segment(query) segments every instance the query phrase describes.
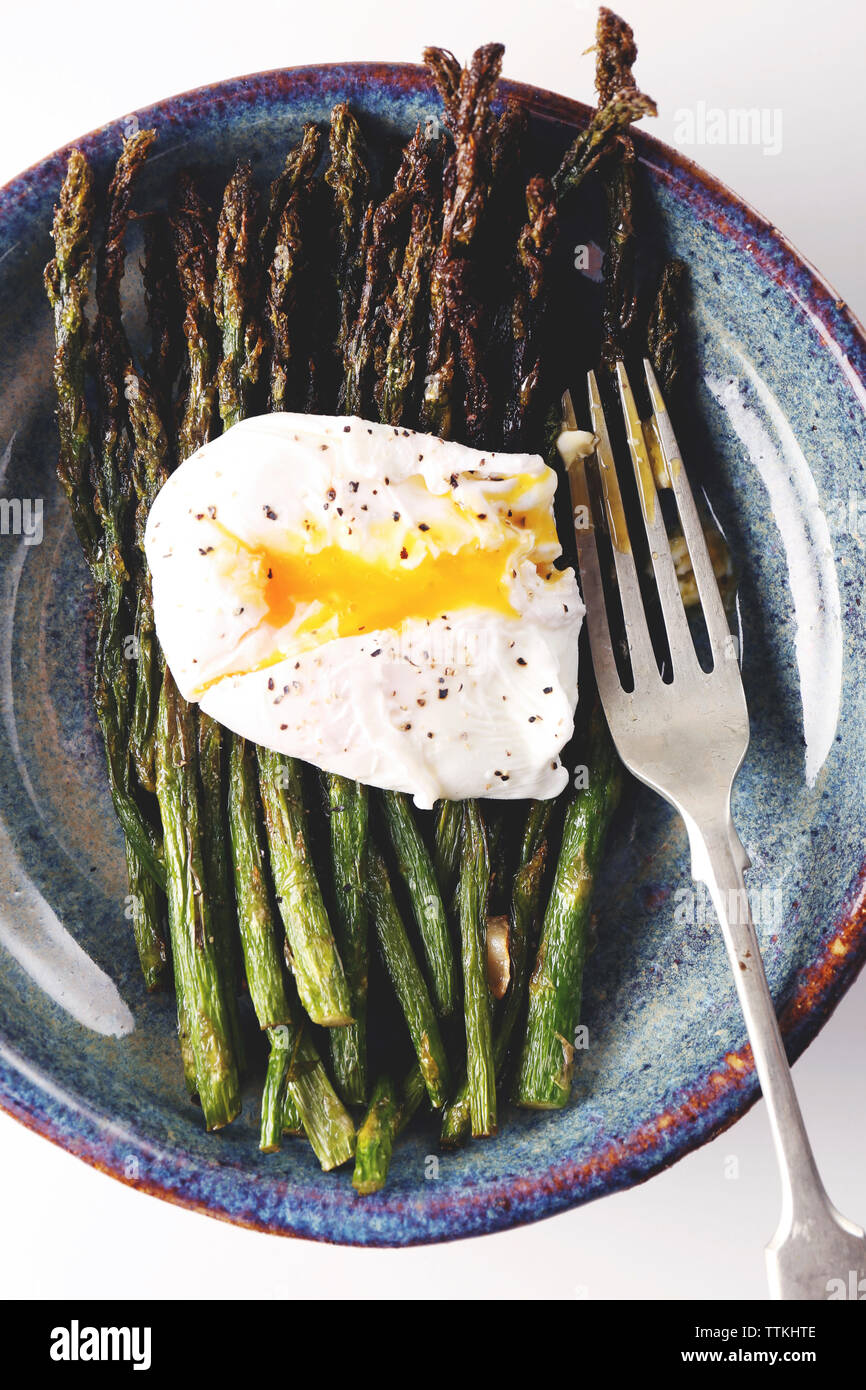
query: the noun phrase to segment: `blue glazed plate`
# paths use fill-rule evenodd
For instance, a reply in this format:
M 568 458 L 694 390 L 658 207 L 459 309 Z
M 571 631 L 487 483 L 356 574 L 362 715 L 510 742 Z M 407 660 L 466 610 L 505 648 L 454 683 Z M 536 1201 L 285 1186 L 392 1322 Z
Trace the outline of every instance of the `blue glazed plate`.
M 266 1157 L 257 1150 L 258 1095 L 251 1087 L 239 1122 L 209 1137 L 186 1098 L 177 1055 L 172 1000 L 145 997 L 126 913 L 122 844 L 110 804 L 89 694 L 92 595 L 54 476 L 50 318 L 41 287 L 51 213 L 68 153 L 62 150 L 0 191 L 0 497 L 19 502 L 35 534 L 16 534 L 15 502 L 0 517 L 0 1101 L 8 1112 L 91 1163 L 139 1188 L 248 1226 L 340 1242 L 393 1246 L 479 1234 L 546 1216 L 651 1176 L 737 1118 L 756 1097 L 755 1077 L 722 945 L 708 902 L 693 893 L 682 826 L 659 800 L 640 790 L 622 808 L 596 899 L 596 946 L 587 963 L 584 1016 L 590 1046 L 580 1054 L 573 1104 L 560 1115 L 508 1111 L 499 1138 L 444 1156 L 424 1123 L 400 1144 L 385 1193 L 356 1198 L 347 1171 L 325 1176 L 301 1142 Z M 862 475 L 866 344 L 847 308 L 765 220 L 692 165 L 641 133 L 637 143 L 647 180 L 647 237 L 687 259 L 694 293 L 690 321 L 697 388 L 685 457 L 698 466 L 737 560 L 744 678 L 752 717 L 752 746 L 735 792 L 735 818 L 753 861 L 750 883 L 767 970 L 793 1057 L 815 1036 L 864 958 L 864 659 Z M 104 185 L 125 132 L 153 124 L 160 142 L 145 176 L 153 192 L 181 165 L 212 170 L 213 188 L 242 153 L 262 177 L 272 174 L 305 118 L 324 122 L 334 101 L 348 99 L 377 136 L 403 138 L 438 109 L 425 74 L 416 67 L 363 65 L 299 69 L 246 78 L 171 99 L 80 140 Z M 529 111 L 538 166 L 551 168 L 587 112 L 585 107 L 527 87 L 502 84 Z M 586 224 L 566 229 L 565 247 L 593 239 L 591 206 Z M 588 322 L 597 317 L 597 284 L 584 280 Z M 34 506 L 42 499 L 41 543 Z

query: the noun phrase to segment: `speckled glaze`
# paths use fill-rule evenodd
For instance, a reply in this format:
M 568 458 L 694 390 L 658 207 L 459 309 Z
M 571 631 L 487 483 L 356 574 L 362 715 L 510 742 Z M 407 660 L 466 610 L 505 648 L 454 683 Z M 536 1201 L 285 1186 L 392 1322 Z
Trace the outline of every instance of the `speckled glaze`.
M 45 499 L 43 544 L 0 535 L 0 1105 L 23 1122 L 109 1174 L 170 1200 L 267 1231 L 363 1245 L 401 1245 L 474 1235 L 532 1221 L 649 1177 L 735 1120 L 756 1097 L 755 1077 L 719 933 L 703 899 L 692 914 L 685 832 L 659 800 L 639 792 L 621 810 L 597 898 L 597 944 L 587 963 L 584 1015 L 591 1046 L 580 1055 L 573 1104 L 560 1115 L 507 1111 L 498 1140 L 438 1155 L 434 1126 L 423 1124 L 400 1145 L 386 1192 L 356 1199 L 348 1171 L 323 1176 L 307 1146 L 291 1141 L 273 1157 L 257 1152 L 258 1097 L 251 1086 L 240 1121 L 210 1138 L 184 1096 L 170 997 L 145 998 L 125 909 L 122 845 L 109 800 L 89 696 L 90 595 L 84 568 L 53 478 L 55 446 L 50 387 L 51 325 L 41 286 L 51 212 L 66 161 L 62 150 L 0 191 L 0 496 Z M 691 271 L 696 408 L 684 444 L 732 545 L 739 568 L 744 677 L 752 717 L 753 744 L 735 792 L 735 819 L 754 861 L 750 880 L 768 972 L 792 1057 L 811 1040 L 861 966 L 864 955 L 864 689 L 863 549 L 850 517 L 863 485 L 865 345 L 859 326 L 833 293 L 762 218 L 681 157 L 641 134 L 638 144 L 654 209 L 650 236 L 685 257 Z M 300 69 L 246 78 L 170 99 L 135 117 L 160 133 L 145 179 L 155 189 L 182 164 L 224 173 L 241 152 L 262 176 L 272 173 L 304 118 L 324 121 L 335 100 L 349 99 L 379 136 L 402 137 L 438 108 L 421 68 L 361 65 Z M 527 87 L 504 85 L 529 111 L 538 164 L 549 168 L 586 116 L 585 107 Z M 104 182 L 131 117 L 80 140 Z M 837 716 L 834 671 L 842 673 Z M 584 280 L 588 305 L 599 290 Z M 593 236 L 581 223 L 573 242 Z

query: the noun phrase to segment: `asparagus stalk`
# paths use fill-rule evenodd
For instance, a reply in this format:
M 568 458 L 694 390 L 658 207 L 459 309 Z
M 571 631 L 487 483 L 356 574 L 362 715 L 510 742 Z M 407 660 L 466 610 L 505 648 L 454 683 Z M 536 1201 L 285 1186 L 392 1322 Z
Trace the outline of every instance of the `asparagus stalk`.
M 190 709 L 180 697 L 167 667 L 159 701 L 157 749 L 157 790 L 165 837 L 169 919 L 176 984 L 182 1002 L 181 1016 L 188 1033 L 195 1066 L 195 1083 L 208 1130 L 230 1123 L 241 1110 L 238 1070 L 233 1047 L 233 1026 L 215 944 L 210 899 L 201 889 L 205 881 L 200 794 L 196 776 L 195 726 Z
M 181 461 L 210 441 L 216 427 L 218 397 L 220 410 L 239 409 L 247 379 L 239 356 L 254 348 L 236 319 L 235 305 L 246 286 L 250 214 L 244 201 L 247 185 L 241 176 L 229 183 L 228 208 L 219 224 L 219 246 L 215 245 L 210 215 L 193 182 L 185 177 L 180 182 L 180 202 L 172 222 L 177 254 L 181 298 L 185 309 L 183 328 L 186 347 L 188 385 L 178 437 L 178 456 Z M 238 1062 L 243 1065 L 242 1038 L 236 996 L 240 982 L 228 830 L 225 807 L 224 730 L 199 707 L 195 715 L 203 833 L 202 849 L 215 943 Z M 224 360 L 217 362 L 217 305 L 223 334 Z
M 466 1035 L 466 1063 L 472 1133 L 476 1136 L 493 1135 L 497 1127 L 497 1105 L 492 1036 L 491 1001 L 487 979 L 485 930 L 489 874 L 489 857 L 485 829 L 476 803 L 470 800 L 465 806 L 458 898 L 463 970 L 464 1012 Z
M 167 212 L 150 213 L 145 222 L 145 255 L 143 277 L 151 344 L 146 373 L 155 396 L 159 415 L 168 432 L 173 422 L 174 392 L 181 361 L 181 310 L 171 224 Z
M 177 1034 L 185 1083 L 190 1099 L 198 1099 L 196 1071 L 196 1064 L 192 1040 L 192 1024 L 180 978 L 175 970 L 174 975 L 177 1009 Z
M 44 271 L 44 283 L 54 315 L 54 387 L 57 393 L 57 422 L 61 437 L 56 472 L 67 497 L 76 531 L 95 583 L 103 612 L 111 613 L 114 602 L 121 603 L 124 572 L 118 553 L 117 524 L 109 527 L 113 545 L 105 542 L 90 471 L 96 467 L 90 443 L 90 415 L 85 394 L 86 331 L 85 305 L 92 262 L 93 177 L 83 153 L 73 150 L 54 219 L 54 257 Z M 165 975 L 165 944 L 160 922 L 161 905 L 144 876 L 163 881 L 160 837 L 143 816 L 129 784 L 129 766 L 124 754 L 124 728 L 127 716 L 125 684 L 112 693 L 97 672 L 97 705 L 115 808 L 126 836 L 126 863 L 133 906 L 133 925 L 147 988 L 156 988 Z M 107 627 L 100 621 L 99 657 L 106 657 L 106 642 L 119 636 L 109 618 Z M 128 179 L 135 175 L 136 161 L 128 161 Z M 123 235 L 125 220 L 113 229 Z M 120 522 L 120 506 L 114 514 Z
M 413 206 L 410 233 L 397 283 L 385 306 L 389 330 L 382 371 L 374 392 L 381 420 L 392 425 L 401 424 L 414 410 L 416 385 L 423 356 L 424 316 L 427 305 L 427 288 L 435 246 L 435 226 L 433 208 L 426 202 L 419 201 Z
M 651 310 L 647 330 L 647 350 L 668 408 L 675 401 L 681 377 L 683 349 L 681 315 L 685 284 L 685 264 L 677 258 L 665 262 Z
M 229 837 L 225 814 L 224 731 L 221 725 L 199 711 L 197 723 L 198 747 L 198 763 L 202 796 L 203 849 L 206 875 L 205 882 L 210 899 L 216 946 L 220 956 L 224 976 L 233 1000 L 240 987 L 239 955 L 235 933 L 235 907 Z M 234 736 L 226 735 L 231 743 Z
M 217 350 L 217 303 L 225 341 L 235 349 L 238 330 L 233 316 L 234 296 L 245 283 L 247 239 L 249 235 L 242 187 L 220 227 L 220 245 L 215 245 L 210 214 L 193 182 L 184 177 L 179 186 L 179 202 L 171 221 L 178 258 L 178 281 L 181 294 L 188 383 L 178 434 L 178 459 L 184 459 L 211 440 L 217 423 L 217 403 L 229 411 L 247 384 L 235 355 L 223 376 Z M 240 984 L 240 962 L 235 927 L 235 900 L 225 799 L 224 729 L 203 710 L 196 709 L 197 765 L 203 825 L 202 849 L 217 959 L 239 1067 L 243 1065 L 243 1041 L 236 999 Z M 251 345 L 241 334 L 242 350 Z M 228 187 L 235 193 L 234 181 Z
M 657 108 L 653 100 L 634 88 L 615 95 L 593 115 L 586 129 L 579 134 L 566 153 L 553 180 L 555 190 L 560 203 L 573 196 L 589 174 L 609 155 L 615 144 L 616 137 L 633 123 L 646 115 L 657 116 Z
M 379 853 L 372 848 L 368 859 L 367 888 L 381 957 L 405 1018 L 431 1103 L 436 1108 L 441 1108 L 446 1099 L 449 1083 L 449 1067 L 436 1016 L 425 981 L 416 960 L 394 898 L 386 867 Z
M 156 712 L 160 675 L 160 661 L 150 591 L 149 576 L 144 565 L 137 579 L 139 589 L 134 630 L 136 662 L 136 674 L 129 737 L 129 754 L 140 786 L 149 793 L 155 793 L 155 740 Z
M 120 396 L 118 385 L 118 358 L 108 324 L 119 321 L 118 287 L 123 263 L 123 242 L 129 203 L 123 185 L 131 185 L 149 142 L 143 139 L 123 154 L 112 186 L 109 225 L 111 255 L 100 258 L 100 316 L 104 346 L 100 358 L 100 400 L 110 409 L 104 450 L 97 461 L 91 446 L 91 421 L 85 394 L 86 339 L 85 304 L 92 258 L 93 188 L 90 168 L 79 150 L 72 153 L 54 220 L 55 257 L 45 269 L 45 284 L 55 323 L 54 383 L 57 395 L 60 442 L 57 473 L 70 505 L 73 522 L 96 587 L 100 613 L 95 680 L 95 703 L 104 743 L 113 802 L 127 841 L 132 895 L 146 913 L 150 898 L 137 892 L 140 869 L 145 869 L 158 884 L 164 881 L 160 835 L 143 814 L 130 785 L 128 756 L 126 747 L 129 677 L 122 660 L 122 617 L 125 612 L 128 573 L 120 551 L 126 508 L 121 483 Z M 146 954 L 141 963 L 150 988 L 160 981 L 159 948 L 155 955 Z M 148 950 L 161 937 L 156 916 L 146 926 L 140 917 L 139 940 Z
M 322 1167 L 327 1171 L 349 1160 L 355 1153 L 355 1130 L 351 1118 L 336 1093 L 310 1036 L 306 1021 L 286 1028 L 291 1056 L 286 1077 L 287 1105 L 283 1113 L 283 1128 L 289 1130 L 296 1128 L 298 1117 Z
M 118 817 L 136 853 L 160 883 L 164 883 L 159 832 L 145 821 L 131 786 L 128 743 L 131 694 L 129 663 L 125 660 L 124 643 L 131 621 L 129 612 L 131 567 L 125 555 L 129 492 L 126 476 L 127 457 L 123 374 L 127 348 L 121 324 L 120 286 L 125 263 L 125 239 L 135 181 L 155 137 L 152 131 L 140 131 L 124 145 L 109 188 L 105 238 L 97 261 L 95 353 L 100 415 L 100 451 L 91 466 L 93 508 L 101 534 L 97 578 L 100 617 L 95 654 L 94 700 L 106 748 L 110 785 Z
M 370 181 L 366 160 L 365 142 L 357 121 L 346 103 L 340 103 L 332 109 L 329 135 L 331 159 L 325 174 L 325 181 L 332 191 L 337 213 L 338 266 L 341 280 L 346 266 L 354 257 L 359 238 L 359 230 Z
M 542 338 L 546 315 L 546 271 L 554 248 L 557 230 L 556 202 L 552 187 L 546 179 L 537 176 L 526 187 L 527 220 L 518 237 L 514 273 L 514 289 L 511 307 L 511 339 L 512 353 L 510 391 L 506 404 L 503 437 L 505 450 L 518 450 L 524 447 L 527 435 L 533 424 L 542 376 L 543 344 Z
M 589 786 L 576 792 L 567 810 L 560 852 L 551 893 L 544 916 L 540 945 L 529 986 L 529 1011 L 518 1069 L 513 1088 L 513 1099 L 518 1105 L 544 1109 L 564 1107 L 570 1095 L 574 1061 L 574 1034 L 579 1018 L 583 966 L 592 893 L 608 827 L 621 790 L 621 767 L 609 735 L 603 715 L 598 707 L 593 714 L 589 735 Z
M 271 185 L 267 213 L 261 235 L 262 258 L 267 271 L 265 315 L 270 354 L 269 410 L 286 410 L 299 407 L 304 397 L 301 375 L 302 348 L 309 346 L 310 330 L 303 300 L 303 290 L 309 291 L 310 267 L 309 243 L 315 241 L 315 231 L 309 226 L 315 187 L 313 177 L 319 155 L 320 137 L 316 124 L 306 123 L 300 141 L 289 151 L 282 171 Z
M 292 1050 L 297 1044 L 296 1030 L 286 1025 L 268 1030 L 270 1051 L 262 1100 L 260 1135 L 260 1148 L 264 1153 L 279 1151 L 283 1134 L 300 1135 L 304 1134 L 304 1126 L 296 1101 L 288 1089 L 289 1069 L 292 1058 Z M 345 1125 L 342 1121 L 334 1128 L 334 1141 L 323 1148 L 327 1166 L 335 1166 L 332 1160 L 345 1161 L 339 1156 L 344 1142 L 340 1136 Z
M 262 1098 L 259 1149 L 268 1154 L 280 1150 L 284 1124 L 286 1081 L 289 1063 L 288 1029 L 278 1027 L 270 1030 L 268 1037 L 270 1049 Z
M 164 439 L 149 398 L 139 392 L 137 379 L 130 374 L 131 359 L 121 317 L 120 288 L 125 262 L 125 240 L 135 182 L 156 136 L 153 131 L 142 131 L 125 143 L 110 185 L 106 233 L 97 268 L 96 360 L 101 410 L 101 456 L 93 476 L 94 505 L 103 522 L 101 618 L 96 657 L 96 701 L 104 729 L 110 726 L 113 750 L 109 763 L 131 801 L 135 796 L 130 760 L 138 773 L 141 786 L 150 793 L 154 790 L 153 740 L 154 704 L 143 713 L 138 688 L 145 689 L 151 674 L 153 650 L 140 626 L 135 690 L 133 694 L 129 662 L 125 659 L 124 640 L 131 605 L 147 611 L 146 569 L 141 552 L 143 522 L 137 513 L 134 526 L 140 554 L 127 544 L 128 500 L 128 444 L 124 428 L 124 413 L 131 424 L 133 439 L 131 469 L 136 493 L 141 489 L 140 476 L 160 467 Z M 162 934 L 163 907 L 156 893 L 134 891 L 137 917 L 136 940 L 145 950 L 142 965 L 148 989 L 157 987 L 167 975 L 167 953 Z M 136 862 L 148 863 L 135 841 L 127 852 L 128 874 L 141 885 Z M 159 829 L 154 825 L 148 838 L 155 846 L 159 841 Z
M 449 1017 L 454 1011 L 458 993 L 454 954 L 446 915 L 433 864 L 413 816 L 406 796 L 399 792 L 385 791 L 382 798 L 387 826 L 400 873 L 407 887 L 426 962 L 434 1005 L 439 1018 Z
M 168 217 L 152 214 L 145 223 L 146 255 L 143 270 L 152 348 L 146 375 L 138 374 L 126 344 L 125 393 L 133 442 L 133 480 L 137 501 L 134 531 L 139 555 L 135 573 L 137 600 L 135 628 L 136 681 L 129 742 L 130 754 L 140 786 L 150 793 L 155 793 L 155 742 L 156 712 L 162 673 L 162 660 L 155 631 L 151 581 L 144 552 L 144 528 L 153 500 L 171 471 L 171 445 L 164 425 L 172 419 L 174 379 L 178 368 L 178 297 Z
M 366 1115 L 357 1136 L 355 1166 L 352 1180 L 353 1186 L 360 1195 L 368 1195 L 381 1189 L 387 1177 L 400 1107 L 398 1094 L 390 1077 L 381 1077 L 376 1083 Z
M 291 1010 L 282 969 L 280 944 L 274 922 L 256 797 L 257 785 L 255 755 L 242 738 L 232 737 L 229 746 L 228 814 L 238 922 L 247 981 L 252 1003 L 261 1028 L 271 1028 L 289 1021 Z
M 346 103 L 340 103 L 332 110 L 329 136 L 331 157 L 329 166 L 324 175 L 326 183 L 332 192 L 337 215 L 337 282 L 339 293 L 339 324 L 337 336 L 337 351 L 344 364 L 344 377 L 351 327 L 355 317 L 363 270 L 363 259 L 359 252 L 362 241 L 362 228 L 369 215 L 367 200 L 370 178 L 365 158 L 365 145 L 358 123 Z
M 410 1070 L 398 1092 L 392 1091 L 390 1082 L 386 1079 L 378 1083 L 358 1136 L 353 1184 L 359 1195 L 370 1195 L 384 1187 L 386 1182 L 395 1140 L 406 1127 L 427 1093 L 421 1067 L 416 1063 Z
M 269 406 L 270 411 L 280 411 L 289 409 L 295 394 L 293 376 L 295 349 L 294 335 L 291 330 L 295 317 L 298 271 L 302 256 L 301 231 L 296 202 L 294 198 L 284 209 L 278 225 L 274 256 L 268 272 L 267 315 L 271 348 L 271 360 Z
M 285 1085 L 282 1100 L 282 1134 L 296 1136 L 304 1134 L 304 1125 L 296 1101 Z
M 382 390 L 378 381 L 371 391 L 368 379 L 374 365 L 383 374 L 387 352 L 387 288 L 396 274 L 405 217 L 414 203 L 425 196 L 431 160 L 430 146 L 419 125 L 405 150 L 391 190 L 378 205 L 364 229 L 364 236 L 356 258 L 359 265 L 361 285 L 356 316 L 352 327 L 343 343 L 343 379 L 339 406 L 344 413 L 362 415 L 368 410 L 371 397 Z M 341 281 L 344 294 L 351 289 L 352 280 Z
M 333 936 L 308 846 L 300 769 L 295 761 L 259 746 L 257 750 L 263 811 L 270 844 L 271 866 L 287 938 L 291 966 L 303 1007 L 314 1022 L 330 1027 L 352 1023 L 350 991 Z
M 623 134 L 617 141 L 617 157 L 608 166 L 604 182 L 607 205 L 608 238 L 604 261 L 604 303 L 602 325 L 603 331 L 601 363 L 610 370 L 614 369 L 616 360 L 630 357 L 637 320 L 638 309 L 635 282 L 635 263 L 636 243 L 634 219 L 636 157 L 632 140 Z
M 487 142 L 488 150 L 487 203 L 476 249 L 486 302 L 492 307 L 502 293 L 502 276 L 507 272 L 522 221 L 525 207 L 525 150 L 528 121 L 526 110 L 513 99 L 507 99 L 499 120 L 491 120 Z
M 626 129 L 614 136 L 611 142 L 612 158 L 608 160 L 604 180 L 607 208 L 607 246 L 605 254 L 601 363 L 611 370 L 618 359 L 629 357 L 637 319 L 637 299 L 635 285 L 635 263 L 636 241 L 634 223 L 636 160 L 633 144 Z M 596 87 L 600 112 L 610 101 L 638 92 L 632 69 L 638 55 L 631 27 L 608 9 L 600 8 L 596 33 Z
M 213 296 L 215 249 L 209 213 L 191 177 L 183 176 L 180 181 L 178 201 L 171 218 L 184 316 L 183 330 L 187 348 L 188 388 L 180 425 L 178 455 L 181 460 L 187 458 L 210 439 L 214 423 L 216 398 L 214 300 Z
M 463 819 L 463 803 L 456 801 L 443 800 L 437 805 L 434 835 L 434 865 L 440 889 L 444 900 L 450 901 L 457 883 L 459 872 Z
M 167 475 L 165 460 L 168 445 L 154 398 L 146 381 L 135 373 L 129 358 L 125 374 L 125 394 L 133 442 L 132 473 L 137 502 L 134 531 L 138 549 L 138 563 L 132 566 L 137 596 L 135 635 L 136 670 L 134 699 L 129 724 L 129 755 L 142 788 L 153 795 L 156 791 L 156 735 L 158 692 L 161 679 L 161 663 L 154 625 L 150 577 L 144 557 L 143 535 L 149 505 Z M 148 989 L 156 988 L 168 974 L 166 942 L 163 938 L 164 905 L 160 891 L 149 890 L 136 869 L 137 854 L 127 844 L 127 863 L 131 886 L 134 876 L 137 880 L 138 919 L 135 925 L 136 939 Z M 160 958 L 163 965 L 154 970 Z
M 481 307 L 476 291 L 477 272 L 472 262 L 472 249 L 489 195 L 489 149 L 497 127 L 490 115 L 490 104 L 498 81 L 504 49 L 499 43 L 477 49 L 468 68 L 461 72 L 453 56 L 442 49 L 425 49 L 424 59 L 443 100 L 445 122 L 455 143 L 445 170 L 442 232 L 430 275 L 431 324 L 422 417 L 423 427 L 446 438 L 453 434 L 456 360 L 458 355 L 464 381 L 464 422 L 469 441 L 480 445 L 489 432 L 492 405 L 490 389 L 481 355 L 483 331 Z
M 68 501 L 77 536 L 91 571 L 96 571 L 100 537 L 89 474 L 91 459 L 91 422 L 85 394 L 85 366 L 87 346 L 86 301 L 93 258 L 92 231 L 94 212 L 93 177 L 88 162 L 80 151 L 72 150 L 53 224 L 55 256 L 45 269 L 44 284 L 54 315 L 55 348 L 53 375 L 57 401 L 57 417 L 60 445 L 56 471 Z
M 596 65 L 595 80 L 599 108 L 603 107 L 619 93 L 627 90 L 632 91 L 637 88 L 631 71 L 638 57 L 632 29 L 628 23 L 606 7 L 600 7 L 598 12 L 594 48 Z
M 163 924 L 165 905 L 164 896 L 127 839 L 125 847 L 134 936 L 146 988 L 152 992 L 164 985 L 169 973 L 167 944 Z
M 332 1067 L 338 1090 L 347 1104 L 364 1104 L 367 1096 L 366 1027 L 368 912 L 364 889 L 367 853 L 368 793 L 365 786 L 338 776 L 324 778 L 329 811 L 331 860 L 333 875 L 336 936 L 349 987 L 353 1022 L 342 1028 L 331 1029 L 328 1036 Z
M 256 222 L 258 202 L 250 164 L 241 162 L 226 187 L 218 225 L 214 311 L 222 337 L 222 355 L 217 374 L 220 414 L 225 430 L 248 414 L 252 390 L 258 380 L 264 342 L 250 307 L 257 302 L 261 276 Z
M 289 150 L 282 170 L 270 185 L 267 210 L 260 235 L 261 252 L 263 263 L 269 266 L 274 256 L 280 223 L 285 210 L 295 196 L 301 192 L 308 192 L 319 158 L 321 140 L 317 126 L 312 121 L 304 124 L 300 141 Z
M 526 1005 L 526 991 L 529 973 L 530 943 L 540 908 L 541 890 L 547 855 L 546 831 L 553 805 L 548 800 L 531 803 L 524 830 L 518 870 L 514 878 L 509 915 L 510 921 L 511 982 L 494 1030 L 494 1064 L 497 1083 L 501 1082 L 508 1060 L 510 1044 L 515 1026 Z M 464 1077 L 462 1084 L 443 1112 L 441 1134 L 442 1145 L 454 1147 L 467 1141 L 471 1133 L 470 1095 L 468 1079 Z
M 303 315 L 299 313 L 299 294 L 307 267 L 304 211 L 308 209 L 311 199 L 312 181 L 295 188 L 281 213 L 275 234 L 274 250 L 268 273 L 267 314 L 271 347 L 271 362 L 269 407 L 272 411 L 289 409 L 300 400 L 301 391 L 297 360 L 299 353 L 298 337 Z
M 426 1085 L 421 1067 L 416 1062 L 407 1074 L 401 1087 L 401 1105 L 399 1114 L 397 1118 L 397 1134 L 401 1134 L 408 1124 L 427 1094 Z
M 260 1148 L 267 1153 L 279 1150 L 282 1133 L 305 1132 L 323 1169 L 327 1171 L 349 1160 L 355 1152 L 355 1131 L 350 1117 L 335 1092 L 304 1023 L 291 1022 L 269 1030 L 270 1053 L 262 1104 Z

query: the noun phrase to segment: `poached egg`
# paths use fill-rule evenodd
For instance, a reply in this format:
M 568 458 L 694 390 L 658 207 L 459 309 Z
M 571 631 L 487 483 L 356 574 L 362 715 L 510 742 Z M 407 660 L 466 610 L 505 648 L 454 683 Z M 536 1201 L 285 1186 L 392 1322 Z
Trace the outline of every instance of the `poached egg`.
M 355 780 L 411 794 L 419 807 L 430 808 L 436 799 L 553 797 L 569 778 L 558 756 L 571 735 L 577 696 L 578 637 L 584 611 L 573 570 L 554 567 L 561 552 L 552 512 L 557 475 L 536 455 L 484 452 L 417 432 L 353 418 L 277 413 L 243 420 L 183 462 L 158 493 L 146 525 L 145 547 L 152 578 L 156 630 L 181 695 L 240 736 Z

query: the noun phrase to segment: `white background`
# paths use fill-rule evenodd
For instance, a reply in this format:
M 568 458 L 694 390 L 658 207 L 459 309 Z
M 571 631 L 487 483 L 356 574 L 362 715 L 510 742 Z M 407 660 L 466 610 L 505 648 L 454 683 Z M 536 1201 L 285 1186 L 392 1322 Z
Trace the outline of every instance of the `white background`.
M 0 1294 L 7 1297 L 538 1297 L 606 1299 L 763 1296 L 762 1248 L 775 1226 L 779 1197 L 762 1104 L 733 1129 L 649 1184 L 537 1226 L 446 1247 L 391 1252 L 344 1250 L 269 1237 L 232 1228 L 124 1189 L 0 1115 Z M 84 131 L 174 92 L 241 73 L 310 62 L 361 59 L 419 60 L 425 43 L 443 43 L 464 58 L 479 41 L 506 42 L 506 75 L 592 101 L 592 58 L 580 56 L 593 40 L 594 8 L 561 0 L 439 0 L 432 6 L 334 0 L 314 6 L 271 0 L 150 1 L 143 5 L 55 2 L 5 8 L 4 75 L 0 90 L 0 183 Z M 863 255 L 863 5 L 849 0 L 817 8 L 804 0 L 729 0 L 715 7 L 684 0 L 621 0 L 641 47 L 636 75 L 661 108 L 653 132 L 673 144 L 679 108 L 759 107 L 782 112 L 782 150 L 772 157 L 757 147 L 702 144 L 686 150 L 774 221 L 864 318 L 866 289 Z M 820 1165 L 836 1203 L 852 1218 L 866 1224 L 866 979 L 860 979 L 794 1072 Z

